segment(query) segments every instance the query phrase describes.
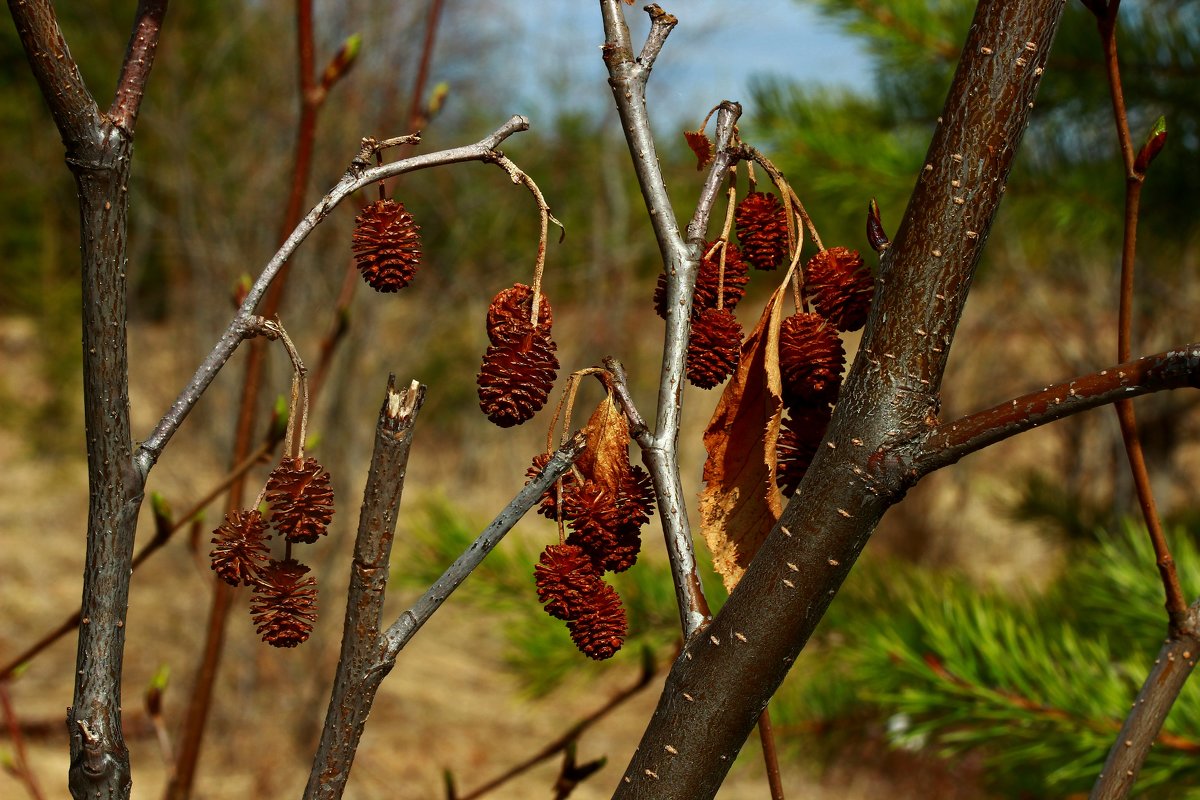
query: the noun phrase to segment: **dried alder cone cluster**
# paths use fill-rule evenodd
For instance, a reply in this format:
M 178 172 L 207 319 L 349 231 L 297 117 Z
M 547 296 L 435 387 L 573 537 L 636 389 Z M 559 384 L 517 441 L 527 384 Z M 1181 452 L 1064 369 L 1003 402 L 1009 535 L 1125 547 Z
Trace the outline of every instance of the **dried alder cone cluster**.
M 309 568 L 291 556 L 291 544 L 315 542 L 326 533 L 334 511 L 334 501 L 329 474 L 315 458 L 285 458 L 268 476 L 262 495 L 269 510 L 267 518 L 259 508 L 231 511 L 214 533 L 210 556 L 211 566 L 219 578 L 232 586 L 248 586 L 252 588 L 251 615 L 257 631 L 265 642 L 277 647 L 295 647 L 308 639 L 316 616 L 316 580 L 308 574 Z M 273 531 L 284 539 L 286 551 L 282 560 L 271 559 L 269 543 Z
M 621 648 L 627 633 L 627 619 L 617 591 L 602 579 L 605 572 L 622 572 L 635 564 L 640 548 L 640 530 L 653 513 L 653 495 L 648 474 L 628 461 L 629 429 L 625 417 L 610 395 L 601 402 L 586 427 L 587 447 L 571 471 L 543 496 L 538 512 L 571 529 L 564 541 L 546 547 L 534 572 L 538 598 L 549 615 L 565 621 L 574 644 L 588 657 L 599 660 L 610 658 Z M 549 461 L 549 453 L 536 456 L 527 474 L 532 480 Z

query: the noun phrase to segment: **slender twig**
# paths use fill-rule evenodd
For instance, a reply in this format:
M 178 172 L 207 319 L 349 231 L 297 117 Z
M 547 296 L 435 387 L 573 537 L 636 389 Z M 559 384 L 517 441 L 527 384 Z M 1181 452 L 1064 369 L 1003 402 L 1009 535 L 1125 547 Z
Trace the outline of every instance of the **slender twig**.
M 372 168 L 360 152 L 344 176 L 300 222 L 264 268 L 252 286 L 234 319 L 173 404 L 138 450 L 137 465 L 144 473 L 149 470 L 166 444 L 245 336 L 244 328 L 259 301 L 284 264 L 307 237 L 339 204 L 356 192 L 384 178 L 424 169 L 471 161 L 489 161 L 494 159 L 494 150 L 512 134 L 529 129 L 528 119 L 515 115 L 489 136 L 473 144 L 414 157 Z
M 639 676 L 633 683 L 611 696 L 605 703 L 576 721 L 561 734 L 530 756 L 466 794 L 457 795 L 456 800 L 476 800 L 563 751 L 578 740 L 584 732 L 650 685 L 658 670 L 650 651 L 646 651 Z
M 5 724 L 15 752 L 15 762 L 13 766 L 15 773 L 30 795 L 35 800 L 42 800 L 43 796 L 35 772 L 30 766 L 25 745 L 25 740 L 20 723 L 12 703 L 10 693 L 7 685 L 0 681 L 0 707 L 3 711 Z
M 1131 358 L 1133 299 L 1140 199 L 1145 176 L 1137 167 L 1134 146 L 1129 128 L 1119 63 L 1116 31 L 1119 17 L 1119 0 L 1112 0 L 1098 17 L 1098 27 L 1101 37 L 1115 125 L 1125 173 L 1125 192 L 1118 329 L 1117 359 L 1124 362 Z M 1115 406 L 1138 501 L 1155 554 L 1156 563 L 1164 589 L 1170 631 L 1175 634 L 1187 614 L 1187 605 L 1157 509 L 1137 425 L 1135 410 L 1131 401 L 1121 399 Z
M 393 540 L 416 420 L 425 399 L 425 388 L 415 381 L 404 391 L 397 388 L 394 375 L 390 377 L 376 429 L 374 450 L 364 491 L 350 575 L 341 653 L 320 741 L 304 794 L 306 798 L 336 798 L 342 795 L 379 681 L 369 671 L 379 655 L 381 623 Z
M 774 734 L 769 709 L 764 708 L 758 719 L 757 727 L 764 758 L 771 800 L 785 800 L 783 786 Z
M 1022 396 L 952 421 L 939 424 L 923 433 L 912 464 L 912 480 L 953 463 L 966 456 L 1019 433 L 1097 407 L 1115 403 L 1121 400 L 1165 390 L 1200 386 L 1200 342 L 1121 364 Z
M 541 497 L 572 465 L 585 446 L 585 436 L 577 432 L 570 440 L 557 450 L 538 476 L 527 483 L 476 539 L 459 558 L 454 561 L 424 594 L 389 627 L 383 637 L 385 645 L 380 660 L 371 670 L 387 673 L 394 665 L 398 655 L 420 628 L 483 560 L 529 509 L 539 502 Z
M 1160 735 L 1162 727 L 1175 701 L 1200 658 L 1200 601 L 1188 609 L 1177 633 L 1164 642 L 1148 675 L 1107 756 L 1105 764 L 1091 791 L 1090 800 L 1115 800 L 1128 797 L 1148 753 Z

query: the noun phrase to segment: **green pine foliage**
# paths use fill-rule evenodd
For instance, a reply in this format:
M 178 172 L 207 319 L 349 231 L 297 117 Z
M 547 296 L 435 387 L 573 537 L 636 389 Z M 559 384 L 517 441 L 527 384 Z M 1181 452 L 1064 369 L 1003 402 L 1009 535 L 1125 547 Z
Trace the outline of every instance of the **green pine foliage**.
M 1095 544 L 1080 545 L 1059 581 L 1045 592 L 1016 597 L 909 566 L 864 562 L 847 583 L 816 640 L 812 663 L 798 668 L 772 706 L 783 727 L 825 731 L 858 720 L 851 732 L 872 731 L 897 747 L 935 752 L 950 759 L 970 753 L 984 757 L 988 782 L 1006 797 L 1026 791 L 1032 796 L 1063 796 L 1089 790 L 1166 632 L 1162 592 L 1144 529 L 1127 523 L 1119 533 L 1099 532 Z M 1165 725 L 1166 738 L 1152 750 L 1136 789 L 1143 796 L 1200 797 L 1200 691 L 1194 682 L 1185 687 Z M 1200 554 L 1192 537 L 1177 530 L 1172 542 L 1180 574 L 1191 578 L 1188 590 L 1195 594 Z

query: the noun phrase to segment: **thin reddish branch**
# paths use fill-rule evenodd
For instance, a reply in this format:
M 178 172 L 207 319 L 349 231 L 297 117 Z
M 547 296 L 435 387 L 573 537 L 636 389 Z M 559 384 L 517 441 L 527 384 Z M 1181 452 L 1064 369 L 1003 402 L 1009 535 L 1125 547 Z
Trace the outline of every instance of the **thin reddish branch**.
M 153 64 L 167 7 L 169 0 L 139 0 L 136 17 L 117 86 L 116 93 L 108 114 L 113 124 L 129 134 L 133 131 L 144 95 L 147 79 Z
M 953 421 L 937 425 L 921 436 L 910 476 L 914 481 L 928 473 L 954 463 L 965 456 L 1022 432 L 1096 407 L 1114 403 L 1120 400 L 1171 389 L 1200 386 L 1200 342 L 1124 363 L 1013 399 Z
M 15 759 L 12 768 L 20 782 L 24 784 L 33 800 L 43 800 L 44 796 L 38 783 L 36 774 L 29 764 L 22 727 L 13 706 L 7 686 L 0 682 L 0 706 L 3 710 L 6 727 L 15 752 Z
M 1125 191 L 1118 327 L 1117 359 L 1125 362 L 1131 357 L 1133 299 L 1140 200 L 1145 174 L 1137 168 L 1135 151 L 1129 127 L 1121 77 L 1116 33 L 1119 17 L 1119 0 L 1112 0 L 1097 17 L 1118 140 L 1125 173 Z M 1131 401 L 1122 399 L 1115 406 L 1138 501 L 1155 554 L 1156 564 L 1163 585 L 1171 635 L 1178 635 L 1187 613 L 1188 605 L 1180 584 L 1175 565 L 1157 509 L 1137 425 L 1136 415 Z

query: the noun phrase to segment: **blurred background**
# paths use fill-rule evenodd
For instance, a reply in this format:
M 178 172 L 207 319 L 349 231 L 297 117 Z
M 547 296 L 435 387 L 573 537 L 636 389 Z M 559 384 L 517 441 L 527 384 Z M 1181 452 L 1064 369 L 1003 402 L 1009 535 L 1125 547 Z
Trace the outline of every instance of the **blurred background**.
M 1160 585 L 1138 524 L 1115 415 L 1103 409 L 1021 436 L 929 478 L 890 512 L 818 636 L 772 706 L 788 785 L 805 797 L 1059 797 L 1086 790 L 1164 631 Z M 308 551 L 321 585 L 321 618 L 312 640 L 295 652 L 259 645 L 241 597 L 235 601 L 196 797 L 286 797 L 303 787 L 337 656 L 347 567 L 375 421 L 389 372 L 427 384 L 399 522 L 389 613 L 402 611 L 519 488 L 531 456 L 545 448 L 549 412 L 516 429 L 497 430 L 479 413 L 474 378 L 487 343 L 482 320 L 493 293 L 532 278 L 539 220 L 529 196 L 495 168 L 469 164 L 407 175 L 389 187 L 420 224 L 426 258 L 411 288 L 381 296 L 358 283 L 343 294 L 354 208 L 343 204 L 298 251 L 279 315 L 311 367 L 333 328 L 344 326 L 310 425 L 313 451 L 333 474 L 339 504 L 330 536 Z M 816 2 L 764 0 L 746 8 L 701 0 L 668 10 L 681 18 L 655 68 L 648 95 L 662 161 L 680 218 L 690 217 L 702 176 L 682 138 L 723 98 L 742 102 L 741 136 L 783 167 L 828 244 L 865 251 L 865 205 L 874 196 L 894 233 L 949 84 L 972 9 L 960 2 Z M 294 19 L 290 3 L 196 1 L 171 8 L 138 129 L 129 240 L 131 394 L 134 436 L 146 436 L 228 323 L 242 276 L 256 276 L 278 244 L 291 173 L 298 108 Z M 625 362 L 641 412 L 652 415 L 662 330 L 649 301 L 661 266 L 606 84 L 596 4 L 446 0 L 437 24 L 428 80 L 416 105 L 428 113 L 420 152 L 476 141 L 518 112 L 533 122 L 503 148 L 539 185 L 567 234 L 550 245 L 543 287 L 553 305 L 562 376 L 613 354 Z M 648 656 L 659 668 L 647 687 L 579 739 L 578 758 L 611 760 L 572 796 L 607 797 L 640 733 L 677 640 L 672 592 L 652 521 L 642 561 L 617 584 L 631 613 L 626 651 L 602 667 L 586 660 L 538 606 L 530 575 L 538 552 L 557 532 L 543 520 L 526 520 L 415 640 L 381 690 L 346 796 L 364 798 L 442 797 L 446 769 L 462 795 L 529 755 L 639 675 Z M 60 143 L 10 23 L 0 26 L 0 281 L 0 454 L 7 468 L 0 490 L 1 661 L 12 658 L 78 607 L 87 500 L 81 405 L 77 204 Z M 942 394 L 942 420 L 1114 363 L 1123 182 L 1094 22 L 1080 4 L 1070 4 L 958 337 Z M 1170 137 L 1145 186 L 1133 351 L 1150 353 L 1195 340 L 1200 174 L 1200 2 L 1148 2 L 1123 6 L 1121 55 L 1135 141 L 1165 114 Z M 173 736 L 181 720 L 208 618 L 208 537 L 224 511 L 219 500 L 134 576 L 124 691 L 137 797 L 159 796 L 169 766 L 141 702 L 154 674 L 169 668 L 163 724 Z M 330 94 L 320 118 L 306 208 L 343 174 L 362 137 L 404 134 L 431 4 L 316 2 L 317 69 L 354 33 L 363 36 L 358 63 Z M 1200 472 L 1195 392 L 1179 391 L 1138 401 L 1139 420 L 1159 501 L 1190 597 L 1197 586 L 1195 479 Z M 239 352 L 218 378 L 152 473 L 149 488 L 181 512 L 215 485 L 228 469 L 245 355 Z M 72 635 L 29 662 L 6 690 L 45 796 L 62 795 L 68 762 L 62 709 L 71 701 Z M 94 94 L 107 104 L 135 3 L 105 0 L 58 9 L 65 35 Z M 1200 780 L 1200 696 L 1187 690 L 1139 786 L 1149 797 L 1185 797 Z M 681 455 L 691 497 L 700 489 L 701 433 L 719 394 L 688 388 Z M 761 755 L 751 739 L 720 797 L 764 797 Z M 548 797 L 558 768 L 554 759 L 492 793 L 495 797 Z M 259 419 L 291 385 L 287 358 L 272 348 Z M 21 796 L 12 731 L 0 737 L 0 796 Z M 740 312 L 749 328 L 774 285 L 759 273 Z M 580 415 L 601 395 L 590 385 L 580 394 Z M 646 15 L 625 11 L 640 43 Z M 139 536 L 154 535 L 148 509 Z M 256 490 L 270 464 L 248 479 Z

